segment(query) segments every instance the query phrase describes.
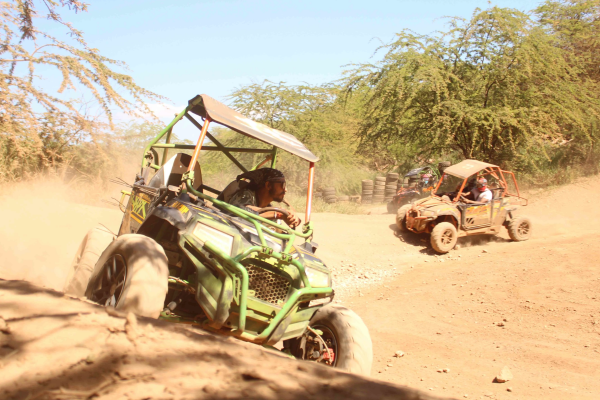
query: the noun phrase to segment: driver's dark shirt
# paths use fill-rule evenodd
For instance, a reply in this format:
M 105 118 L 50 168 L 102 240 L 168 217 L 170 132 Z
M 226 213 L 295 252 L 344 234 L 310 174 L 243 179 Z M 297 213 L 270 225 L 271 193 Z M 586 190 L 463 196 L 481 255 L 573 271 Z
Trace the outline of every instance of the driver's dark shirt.
M 253 206 L 258 207 L 257 197 L 255 191 L 248 189 L 242 189 L 236 193 L 230 198 L 229 203 L 234 206 L 247 210 L 251 212 L 256 213 L 255 211 L 248 208 L 245 206 Z M 266 207 L 271 207 L 272 205 L 270 204 Z

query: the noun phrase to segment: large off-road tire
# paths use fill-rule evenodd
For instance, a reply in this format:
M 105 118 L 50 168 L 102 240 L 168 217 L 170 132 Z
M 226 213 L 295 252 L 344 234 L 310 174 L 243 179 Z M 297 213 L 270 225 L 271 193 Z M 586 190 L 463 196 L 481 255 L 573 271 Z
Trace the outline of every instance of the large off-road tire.
M 508 225 L 507 228 L 509 236 L 513 241 L 524 241 L 529 239 L 531 235 L 532 224 L 529 218 L 525 217 L 518 217 L 511 220 Z
M 328 304 L 317 311 L 311 320 L 309 324 L 311 328 L 320 330 L 326 342 L 330 338 L 334 338 L 336 342 L 334 368 L 340 369 L 352 373 L 366 375 L 370 375 L 373 359 L 372 343 L 368 329 L 362 320 L 356 313 L 349 309 L 340 305 Z
M 109 245 L 114 240 L 115 236 L 104 227 L 97 227 L 90 230 L 83 239 L 71 264 L 71 268 L 62 290 L 67 294 L 79 297 L 83 297 L 96 264 L 102 253 Z
M 152 239 L 142 235 L 134 234 L 128 234 L 121 236 L 110 244 L 102 254 L 95 267 L 85 294 L 88 299 L 102 305 L 113 306 L 118 310 L 152 318 L 157 318 L 164 307 L 164 303 L 168 288 L 168 262 L 163 248 Z
M 399 208 L 397 204 L 391 201 L 387 203 L 387 209 L 388 213 L 392 214 L 397 212 L 398 208 Z
M 396 217 L 396 224 L 399 231 L 404 232 L 408 231 L 408 229 L 406 225 L 406 215 L 408 211 L 413 206 L 410 204 L 406 204 L 408 205 L 404 205 L 397 210 Z
M 452 223 L 448 222 L 441 222 L 434 227 L 431 233 L 431 244 L 434 250 L 439 253 L 443 254 L 448 252 L 453 249 L 457 242 L 458 234 L 456 228 Z

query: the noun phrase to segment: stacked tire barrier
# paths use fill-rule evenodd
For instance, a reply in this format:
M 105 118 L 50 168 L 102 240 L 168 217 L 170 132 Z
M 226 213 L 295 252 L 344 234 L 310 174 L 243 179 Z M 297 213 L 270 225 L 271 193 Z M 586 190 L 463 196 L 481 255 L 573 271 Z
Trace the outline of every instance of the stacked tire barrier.
M 384 202 L 390 202 L 395 195 L 397 191 L 398 187 L 399 175 L 398 173 L 388 173 L 386 177 L 385 190 L 384 195 Z
M 323 195 L 323 199 L 325 202 L 330 204 L 335 203 L 339 200 L 337 196 L 335 187 L 327 187 L 322 190 Z
M 362 186 L 361 203 L 364 204 L 371 204 L 373 201 L 373 191 L 374 187 L 373 180 L 362 180 Z
M 384 201 L 386 185 L 386 177 L 376 177 L 375 180 L 374 184 L 373 197 L 373 203 L 381 203 Z

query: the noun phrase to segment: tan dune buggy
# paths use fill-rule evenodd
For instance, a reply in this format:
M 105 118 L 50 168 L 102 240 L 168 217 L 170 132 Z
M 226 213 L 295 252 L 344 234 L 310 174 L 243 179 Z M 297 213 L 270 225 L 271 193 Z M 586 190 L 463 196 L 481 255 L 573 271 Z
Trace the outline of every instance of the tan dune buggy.
M 474 160 L 465 160 L 446 169 L 431 196 L 400 208 L 397 213 L 396 223 L 399 230 L 417 233 L 429 233 L 432 248 L 439 253 L 446 253 L 454 248 L 459 237 L 487 234 L 497 235 L 503 226 L 507 228 L 510 238 L 514 241 L 524 241 L 530 237 L 532 225 L 528 217 L 518 216 L 514 213 L 520 206 L 527 205 L 527 200 L 520 195 L 516 179 L 512 172 L 502 170 L 498 166 Z M 489 203 L 479 203 L 467 200 L 465 196 L 474 188 L 477 178 L 487 178 L 493 197 Z

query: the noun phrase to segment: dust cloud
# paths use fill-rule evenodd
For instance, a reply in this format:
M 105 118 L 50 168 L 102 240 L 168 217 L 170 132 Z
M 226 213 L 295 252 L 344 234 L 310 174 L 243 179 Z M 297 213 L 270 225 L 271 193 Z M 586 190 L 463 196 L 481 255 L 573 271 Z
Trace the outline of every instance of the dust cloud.
M 69 185 L 55 178 L 46 178 L 25 183 L 5 184 L 0 187 L 0 276 L 5 279 L 14 279 L 25 280 L 44 287 L 61 290 L 68 273 L 68 268 L 80 242 L 86 233 L 100 222 L 113 232 L 118 230 L 122 214 L 115 206 L 97 207 L 88 204 L 103 204 L 100 200 L 113 198 L 116 187 L 105 191 L 81 185 Z

